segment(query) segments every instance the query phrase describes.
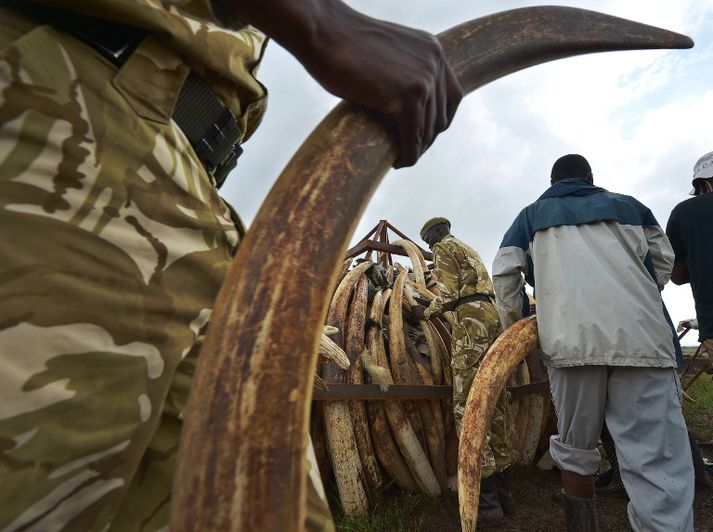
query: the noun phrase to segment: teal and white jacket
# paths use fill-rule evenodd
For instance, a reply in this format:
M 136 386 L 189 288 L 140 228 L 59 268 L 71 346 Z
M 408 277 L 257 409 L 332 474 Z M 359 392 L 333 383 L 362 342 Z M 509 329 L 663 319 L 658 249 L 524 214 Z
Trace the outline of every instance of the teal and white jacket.
M 524 282 L 534 286 L 540 344 L 547 364 L 554 367 L 598 365 L 653 367 L 675 367 L 681 355 L 678 339 L 659 292 L 670 278 L 674 257 L 669 241 L 649 209 L 632 197 L 609 192 L 582 179 L 569 179 L 555 183 L 538 200 L 521 211 L 504 237 L 493 266 L 493 282 L 501 322 L 505 328 L 522 317 Z

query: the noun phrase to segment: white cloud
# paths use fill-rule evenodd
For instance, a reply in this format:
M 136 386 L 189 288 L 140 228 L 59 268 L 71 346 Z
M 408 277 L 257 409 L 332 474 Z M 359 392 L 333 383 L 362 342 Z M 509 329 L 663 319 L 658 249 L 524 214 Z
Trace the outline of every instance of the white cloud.
M 609 0 L 566 2 L 572 6 L 591 9 L 692 35 L 697 44 L 693 50 L 617 52 L 566 59 L 527 69 L 486 86 L 465 99 L 451 127 L 415 167 L 389 173 L 373 197 L 353 237 L 359 238 L 383 217 L 416 239 L 424 218 L 444 214 L 453 220 L 453 232 L 474 246 L 490 266 L 504 232 L 518 211 L 545 190 L 553 161 L 563 153 L 580 152 L 591 161 L 598 184 L 616 191 L 634 195 L 650 206 L 661 224 L 665 224 L 672 207 L 687 196 L 693 162 L 703 153 L 713 149 L 713 39 L 709 28 L 713 25 L 713 0 L 680 0 L 669 2 Z M 245 152 L 223 192 L 249 223 L 273 182 L 305 137 L 337 101 L 313 82 L 296 61 L 272 42 L 261 70 L 261 79 L 271 90 L 270 109 L 262 126 L 245 147 Z M 438 32 L 463 21 L 498 11 L 537 4 L 532 1 L 492 0 L 474 2 L 470 0 L 406 1 L 357 0 L 349 4 L 371 15 Z M 674 321 L 695 316 L 689 287 L 669 287 L 663 292 Z

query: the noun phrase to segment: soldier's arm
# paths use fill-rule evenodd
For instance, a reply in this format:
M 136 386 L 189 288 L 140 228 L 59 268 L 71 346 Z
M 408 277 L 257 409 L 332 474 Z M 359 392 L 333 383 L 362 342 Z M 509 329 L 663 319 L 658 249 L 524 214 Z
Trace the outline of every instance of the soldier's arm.
M 455 308 L 459 295 L 460 279 L 456 257 L 445 246 L 440 246 L 434 253 L 434 265 L 437 272 L 437 285 L 439 289 L 439 294 L 436 298 L 432 300 L 425 312 L 426 319 L 438 315 Z
M 411 166 L 431 144 L 437 135 L 448 127 L 462 97 L 462 88 L 446 61 L 438 40 L 429 33 L 369 17 L 352 9 L 338 0 L 211 0 L 216 10 L 225 19 L 249 23 L 265 33 L 288 50 L 325 89 L 335 95 L 391 117 L 396 121 L 400 151 L 394 167 Z

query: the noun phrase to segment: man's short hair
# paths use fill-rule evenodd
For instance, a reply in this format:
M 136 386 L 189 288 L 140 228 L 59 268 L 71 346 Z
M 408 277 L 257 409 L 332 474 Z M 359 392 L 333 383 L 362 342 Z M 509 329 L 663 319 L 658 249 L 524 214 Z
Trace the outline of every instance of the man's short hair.
M 578 178 L 583 179 L 591 177 L 592 171 L 588 161 L 582 156 L 578 154 L 568 154 L 559 158 L 553 165 L 551 173 L 551 184 L 566 179 Z

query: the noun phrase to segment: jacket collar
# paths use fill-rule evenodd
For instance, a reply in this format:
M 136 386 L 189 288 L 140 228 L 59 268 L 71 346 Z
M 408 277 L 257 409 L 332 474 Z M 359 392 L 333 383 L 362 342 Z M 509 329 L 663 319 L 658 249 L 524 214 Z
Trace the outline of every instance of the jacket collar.
M 574 178 L 572 179 L 566 179 L 557 182 L 547 189 L 538 199 L 539 200 L 568 196 L 584 196 L 602 192 L 606 192 L 606 189 L 596 186 L 582 178 Z

